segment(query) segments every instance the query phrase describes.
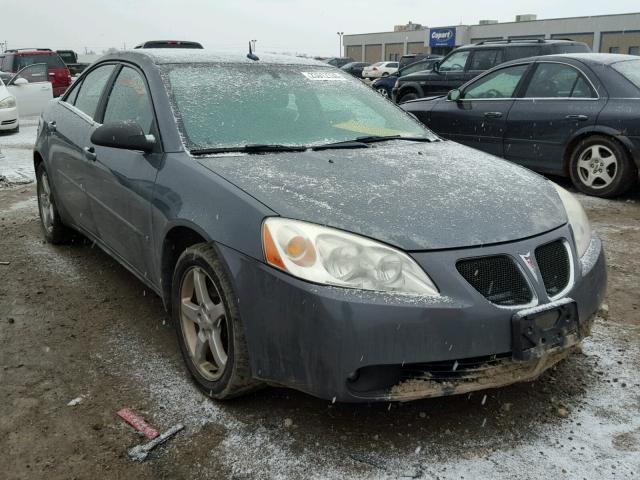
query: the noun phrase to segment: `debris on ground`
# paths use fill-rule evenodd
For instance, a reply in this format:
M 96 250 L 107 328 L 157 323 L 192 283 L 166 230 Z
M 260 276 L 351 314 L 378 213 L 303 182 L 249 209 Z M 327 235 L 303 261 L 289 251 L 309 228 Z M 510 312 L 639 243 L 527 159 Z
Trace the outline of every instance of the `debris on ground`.
M 159 432 L 145 421 L 144 419 L 128 408 L 121 408 L 117 413 L 117 415 L 134 428 L 141 434 L 149 439 L 153 439 L 159 436 Z
M 177 424 L 161 434 L 149 442 L 135 446 L 128 450 L 129 457 L 133 460 L 141 462 L 145 461 L 152 449 L 165 442 L 184 428 L 184 424 Z
M 562 418 L 566 418 L 569 416 L 569 412 L 566 408 L 562 407 L 559 407 L 557 410 L 557 414 Z
M 80 396 L 73 399 L 67 403 L 67 406 L 74 407 L 80 404 L 83 400 L 83 396 Z
M 11 265 L 10 264 L 10 262 L 8 261 L 0 261 L 0 265 L 5 266 Z

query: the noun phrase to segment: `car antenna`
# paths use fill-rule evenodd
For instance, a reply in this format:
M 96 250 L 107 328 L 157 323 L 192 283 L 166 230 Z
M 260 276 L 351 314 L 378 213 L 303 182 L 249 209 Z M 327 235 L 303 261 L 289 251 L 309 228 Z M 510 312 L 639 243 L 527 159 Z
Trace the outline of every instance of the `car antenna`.
M 259 60 L 259 57 L 252 52 L 252 48 L 251 41 L 249 43 L 249 52 L 246 57 L 252 60 L 257 61 Z

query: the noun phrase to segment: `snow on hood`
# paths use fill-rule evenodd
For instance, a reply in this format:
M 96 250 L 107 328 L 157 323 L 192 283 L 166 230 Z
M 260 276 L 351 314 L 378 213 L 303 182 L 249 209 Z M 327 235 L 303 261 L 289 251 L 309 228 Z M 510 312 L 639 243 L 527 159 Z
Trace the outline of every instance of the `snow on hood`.
M 198 158 L 199 162 L 248 193 L 282 216 L 334 227 L 376 239 L 409 251 L 465 247 L 509 241 L 541 234 L 563 225 L 567 220 L 564 208 L 551 182 L 531 171 L 475 150 L 450 142 L 441 142 L 428 144 L 389 142 L 364 149 L 234 156 L 220 155 Z

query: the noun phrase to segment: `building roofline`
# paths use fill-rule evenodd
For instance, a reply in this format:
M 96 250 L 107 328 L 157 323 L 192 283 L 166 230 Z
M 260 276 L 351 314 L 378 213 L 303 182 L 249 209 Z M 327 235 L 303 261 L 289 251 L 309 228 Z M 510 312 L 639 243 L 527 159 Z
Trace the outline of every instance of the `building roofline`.
M 504 25 L 552 21 L 567 20 L 576 20 L 590 18 L 612 17 L 623 16 L 640 15 L 640 12 L 630 12 L 626 13 L 609 14 L 595 15 L 589 15 L 570 17 L 559 17 L 522 21 L 518 22 L 514 21 L 506 22 L 501 22 L 490 24 L 468 24 L 451 26 L 425 27 L 420 30 L 416 30 L 405 32 L 388 31 L 348 34 L 344 34 L 344 37 L 353 37 L 367 35 L 374 35 L 394 33 L 400 34 L 404 34 L 412 32 L 432 30 L 438 28 L 472 27 L 494 27 Z

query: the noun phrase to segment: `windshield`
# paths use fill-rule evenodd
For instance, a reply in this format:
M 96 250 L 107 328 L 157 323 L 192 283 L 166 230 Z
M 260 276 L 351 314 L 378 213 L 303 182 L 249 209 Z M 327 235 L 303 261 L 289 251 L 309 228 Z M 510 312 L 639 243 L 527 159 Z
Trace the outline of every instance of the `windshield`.
M 292 66 L 255 63 L 244 65 L 215 64 L 191 65 L 170 64 L 164 66 L 163 77 L 167 85 L 181 132 L 189 150 L 212 148 L 240 147 L 245 145 L 268 144 L 310 146 L 351 140 L 364 136 L 382 136 L 435 137 L 423 126 L 390 102 L 359 81 L 338 70 L 314 66 Z
M 37 63 L 46 63 L 49 68 L 65 68 L 65 65 L 57 54 L 36 54 L 32 55 L 20 55 L 16 56 L 17 66 L 16 72 L 29 65 Z
M 58 52 L 58 54 L 63 61 L 68 64 L 71 63 L 75 63 L 75 55 L 71 52 Z
M 637 87 L 640 88 L 640 60 L 632 60 L 628 61 L 625 61 L 612 64 L 612 67 L 630 81 Z

